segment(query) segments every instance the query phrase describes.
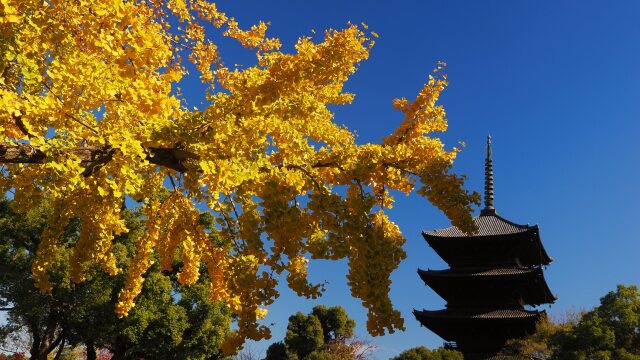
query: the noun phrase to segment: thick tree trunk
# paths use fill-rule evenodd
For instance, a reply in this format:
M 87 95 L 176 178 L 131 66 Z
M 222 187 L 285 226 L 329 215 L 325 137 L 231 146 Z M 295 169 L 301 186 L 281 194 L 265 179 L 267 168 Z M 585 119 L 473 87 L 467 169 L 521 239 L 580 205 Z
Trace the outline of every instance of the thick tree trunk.
M 46 327 L 43 333 L 37 324 L 33 324 L 29 327 L 32 334 L 32 343 L 30 349 L 30 360 L 47 360 L 47 355 L 57 348 L 64 338 L 64 330 L 63 328 L 56 338 L 56 332 L 59 328 L 57 320 L 54 314 L 50 313 L 48 317 Z
M 66 339 L 63 336 L 62 339 L 58 348 L 58 350 L 53 360 L 59 360 L 61 355 L 64 348 Z
M 93 342 L 87 342 L 86 347 L 86 355 L 87 360 L 95 360 L 97 359 L 97 355 L 95 346 Z
M 35 328 L 31 327 L 32 339 L 32 343 L 30 349 L 30 360 L 39 360 L 39 351 L 38 351 L 40 347 L 40 336 L 39 331 Z
M 56 317 L 52 311 L 48 315 L 46 327 L 43 334 L 41 338 L 40 345 L 38 349 L 38 360 L 47 360 L 47 355 L 55 349 L 61 339 L 61 334 L 56 338 L 55 334 L 58 327 L 58 323 Z
M 124 360 L 126 355 L 127 346 L 124 343 L 120 341 L 116 341 L 116 342 L 112 347 L 110 350 L 113 354 L 111 360 Z

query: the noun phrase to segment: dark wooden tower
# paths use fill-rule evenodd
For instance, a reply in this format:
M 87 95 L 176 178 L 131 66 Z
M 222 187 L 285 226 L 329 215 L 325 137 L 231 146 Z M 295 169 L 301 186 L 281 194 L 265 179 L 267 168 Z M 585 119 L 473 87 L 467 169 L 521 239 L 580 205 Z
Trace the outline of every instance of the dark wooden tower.
M 495 355 L 509 339 L 523 337 L 533 332 L 538 321 L 545 315 L 544 311 L 532 310 L 533 306 L 554 302 L 555 298 L 548 287 L 543 274 L 542 266 L 549 264 L 552 260 L 547 254 L 540 240 L 538 226 L 521 225 L 513 223 L 498 215 L 494 207 L 493 180 L 493 168 L 491 154 L 491 137 L 487 144 L 487 156 L 485 166 L 485 207 L 474 220 L 478 230 L 472 235 L 467 235 L 456 227 L 422 233 L 427 242 L 451 268 L 446 270 L 417 270 L 422 280 L 447 302 L 446 309 L 434 311 L 413 311 L 419 322 L 447 341 L 448 345 L 461 351 L 466 359 L 484 359 Z

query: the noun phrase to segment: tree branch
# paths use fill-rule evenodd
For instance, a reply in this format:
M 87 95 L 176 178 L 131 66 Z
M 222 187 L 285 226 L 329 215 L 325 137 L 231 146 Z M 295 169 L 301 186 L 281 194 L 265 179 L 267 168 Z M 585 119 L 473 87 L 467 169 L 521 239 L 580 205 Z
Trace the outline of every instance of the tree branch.
M 152 164 L 170 169 L 180 173 L 184 173 L 188 170 L 185 164 L 187 160 L 200 158 L 196 155 L 178 146 L 171 148 L 148 147 L 144 150 L 147 155 L 147 160 Z M 28 144 L 7 142 L 0 142 L 0 164 L 41 164 L 47 162 L 48 158 L 46 154 L 37 147 Z M 73 155 L 80 160 L 82 166 L 86 168 L 82 175 L 89 176 L 99 168 L 107 164 L 119 149 L 107 145 L 81 147 L 64 150 L 64 154 Z M 345 170 L 340 165 L 332 161 L 328 162 L 319 162 L 309 165 L 310 168 L 325 168 L 334 167 L 341 170 Z M 290 164 L 278 166 L 293 169 L 297 169 L 301 171 L 316 183 L 316 187 L 321 188 L 317 182 L 305 168 L 301 165 Z
M 29 138 L 33 137 L 32 136 L 32 134 L 30 134 L 23 121 L 22 120 L 22 116 L 13 115 L 13 118 L 17 126 L 21 132 Z
M 46 348 L 45 353 L 48 354 L 50 353 L 58 347 L 61 342 L 64 344 L 65 338 L 65 333 L 64 329 L 63 329 L 56 339 Z
M 5 164 L 40 164 L 47 162 L 47 155 L 38 148 L 28 144 L 4 142 L 0 144 L 0 163 Z M 75 156 L 81 161 L 81 165 L 87 167 L 83 175 L 90 176 L 94 171 L 103 166 L 111 160 L 114 154 L 118 149 L 114 148 L 109 145 L 103 145 L 99 146 L 80 147 L 66 150 L 66 154 Z M 180 148 L 164 148 L 148 147 L 146 151 L 150 163 L 180 172 L 186 172 L 187 168 L 184 163 L 187 159 L 198 159 L 196 155 Z
M 302 172 L 312 181 L 318 191 L 323 191 L 324 189 L 313 176 L 310 172 L 301 166 L 297 165 L 287 165 L 286 168 L 291 169 L 296 169 Z
M 56 354 L 53 360 L 59 360 L 61 356 L 63 350 L 65 346 L 65 344 L 66 338 L 63 337 L 60 343 Z

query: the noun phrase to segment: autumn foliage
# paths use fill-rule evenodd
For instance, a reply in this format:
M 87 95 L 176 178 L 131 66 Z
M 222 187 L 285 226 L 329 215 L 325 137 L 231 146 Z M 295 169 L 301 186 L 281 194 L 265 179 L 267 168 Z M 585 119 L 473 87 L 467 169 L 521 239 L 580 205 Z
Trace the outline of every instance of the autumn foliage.
M 280 40 L 266 36 L 267 26 L 264 22 L 245 28 L 209 2 L 176 0 L 109 1 L 3 0 L 0 24 L 0 192 L 12 191 L 16 210 L 24 213 L 46 199 L 54 206 L 32 269 L 38 287 L 45 292 L 53 290 L 48 275 L 62 233 L 71 219 L 81 219 L 80 235 L 70 260 L 71 278 L 82 283 L 89 263 L 99 264 L 110 275 L 120 272 L 111 249 L 113 236 L 129 231 L 119 213 L 126 197 L 139 203 L 146 217 L 146 235 L 140 241 L 116 310 L 123 317 L 132 309 L 155 253 L 163 267 L 179 256 L 183 265 L 178 276 L 182 284 L 192 284 L 198 279 L 200 264 L 204 262 L 212 280 L 210 298 L 226 302 L 237 315 L 238 331 L 226 341 L 226 350 L 233 351 L 247 338 L 258 340 L 269 336 L 269 329 L 257 323 L 277 296 L 276 285 L 282 273 L 295 293 L 309 297 L 320 296 L 323 286 L 307 282 L 308 259 L 348 259 L 350 290 L 369 311 L 367 327 L 375 336 L 403 328 L 403 320 L 389 300 L 390 274 L 404 257 L 402 233 L 383 211 L 393 205 L 392 190 L 409 193 L 415 189 L 444 212 L 455 225 L 471 230 L 470 210 L 479 197 L 462 189 L 463 179 L 449 172 L 458 149 L 448 150 L 432 133 L 447 130 L 445 111 L 436 101 L 448 82 L 438 69 L 414 100 L 397 99 L 393 105 L 405 115 L 397 130 L 376 144 L 357 144 L 354 133 L 332 121 L 333 115 L 327 106 L 350 103 L 354 95 L 343 91 L 343 85 L 368 55 L 375 35 L 356 25 L 324 32 L 324 36 L 299 38 L 293 54 L 280 51 Z M 193 63 L 207 89 L 208 106 L 199 110 L 188 106 L 177 85 L 187 73 L 187 62 Z M 237 41 L 256 55 L 255 65 L 242 67 L 228 66 L 211 36 L 212 30 Z M 218 223 L 216 237 L 199 222 L 198 211 L 206 207 Z M 167 187 L 172 194 L 160 196 Z

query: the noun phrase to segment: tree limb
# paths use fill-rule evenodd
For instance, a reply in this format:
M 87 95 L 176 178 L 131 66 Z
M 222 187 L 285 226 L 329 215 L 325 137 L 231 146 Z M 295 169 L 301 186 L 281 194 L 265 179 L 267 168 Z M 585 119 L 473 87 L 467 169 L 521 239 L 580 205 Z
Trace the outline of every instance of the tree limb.
M 38 148 L 28 144 L 2 142 L 0 145 L 0 163 L 5 164 L 39 164 L 44 163 L 48 160 L 46 154 Z M 89 177 L 95 170 L 109 162 L 114 154 L 118 149 L 114 148 L 109 145 L 101 145 L 75 148 L 66 150 L 66 154 L 75 156 L 81 161 L 81 165 L 87 168 L 83 174 Z M 168 168 L 182 173 L 188 171 L 184 163 L 187 159 L 197 159 L 196 155 L 179 148 L 164 148 L 150 147 L 146 149 L 148 157 L 147 160 L 152 164 Z
M 24 143 L 0 142 L 0 164 L 42 164 L 49 160 L 46 154 L 37 147 Z M 80 147 L 63 150 L 66 155 L 73 155 L 80 160 L 81 165 L 85 167 L 84 176 L 89 176 L 109 162 L 118 149 L 106 143 L 105 145 Z M 180 173 L 184 173 L 188 170 L 185 164 L 187 160 L 200 158 L 196 155 L 178 146 L 171 148 L 147 147 L 145 150 L 149 163 L 170 169 Z M 320 161 L 314 164 L 308 165 L 309 168 L 327 168 L 334 167 L 341 170 L 344 170 L 341 166 L 333 161 L 325 162 Z M 319 184 L 303 166 L 290 164 L 288 165 L 275 165 L 277 166 L 300 170 L 312 179 L 316 186 L 320 189 Z
M 56 354 L 53 360 L 59 360 L 61 356 L 63 350 L 65 346 L 65 340 L 67 339 L 63 337 L 60 343 Z
M 63 329 L 56 339 L 46 348 L 45 353 L 45 354 L 49 354 L 59 346 L 61 342 L 64 344 L 65 338 L 65 333 L 64 329 Z
M 16 125 L 23 134 L 30 138 L 33 136 L 29 133 L 29 132 L 24 123 L 22 120 L 22 117 L 20 116 L 13 115 L 13 118 L 16 124 Z

